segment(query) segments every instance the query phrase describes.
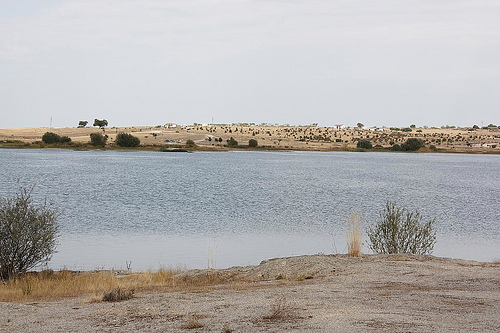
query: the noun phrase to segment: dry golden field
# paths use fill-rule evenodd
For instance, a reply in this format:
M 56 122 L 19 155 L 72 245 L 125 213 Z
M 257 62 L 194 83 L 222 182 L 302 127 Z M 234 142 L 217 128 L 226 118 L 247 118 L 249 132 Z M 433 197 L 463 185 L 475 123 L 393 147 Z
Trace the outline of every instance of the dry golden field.
M 440 151 L 500 153 L 500 129 L 496 128 L 489 129 L 423 128 L 412 128 L 410 132 L 386 128 L 371 129 L 320 127 L 312 126 L 253 126 L 216 125 L 212 126 L 181 126 L 173 128 L 155 127 L 113 127 L 102 130 L 90 127 L 82 128 L 28 128 L 0 129 L 0 142 L 16 140 L 26 143 L 33 143 L 41 140 L 42 136 L 45 132 L 53 132 L 63 136 L 69 136 L 73 142 L 87 143 L 90 139 L 89 134 L 96 132 L 104 133 L 109 136 L 108 145 L 113 143 L 118 133 L 123 132 L 132 134 L 141 140 L 141 145 L 163 146 L 168 145 L 183 145 L 188 140 L 192 140 L 200 147 L 207 149 L 225 149 L 226 141 L 232 137 L 242 146 L 247 146 L 250 139 L 257 140 L 258 146 L 273 149 L 324 150 L 340 150 L 355 149 L 358 141 L 362 139 L 369 139 L 376 149 L 389 148 L 394 144 L 402 144 L 409 138 L 417 138 L 423 140 L 427 148 L 434 146 Z

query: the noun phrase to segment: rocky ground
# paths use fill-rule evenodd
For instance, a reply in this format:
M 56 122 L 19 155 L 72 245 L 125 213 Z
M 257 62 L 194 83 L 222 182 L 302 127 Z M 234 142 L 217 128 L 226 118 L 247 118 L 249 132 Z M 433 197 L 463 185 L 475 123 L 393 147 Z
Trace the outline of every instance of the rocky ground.
M 500 262 L 487 263 L 422 256 L 402 255 L 374 255 L 351 259 L 345 255 L 314 255 L 268 260 L 257 266 L 237 267 L 221 270 L 194 270 L 180 273 L 179 278 L 193 278 L 201 274 L 217 274 L 229 282 L 204 290 L 171 292 L 167 290 L 135 292 L 135 298 L 120 302 L 93 302 L 89 296 L 25 304 L 0 303 L 0 332 L 277 332 L 500 332 Z

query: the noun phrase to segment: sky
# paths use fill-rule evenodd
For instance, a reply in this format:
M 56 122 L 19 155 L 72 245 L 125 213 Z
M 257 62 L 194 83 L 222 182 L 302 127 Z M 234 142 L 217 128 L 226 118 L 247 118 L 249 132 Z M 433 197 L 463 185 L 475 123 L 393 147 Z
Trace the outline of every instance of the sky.
M 108 119 L 109 126 L 159 125 L 171 122 L 180 124 L 244 122 L 299 125 L 317 123 L 321 126 L 340 124 L 354 126 L 359 122 L 369 126 L 463 126 L 500 124 L 500 0 L 226 0 L 0 0 L 0 128 L 27 127 L 75 127 L 80 120 Z

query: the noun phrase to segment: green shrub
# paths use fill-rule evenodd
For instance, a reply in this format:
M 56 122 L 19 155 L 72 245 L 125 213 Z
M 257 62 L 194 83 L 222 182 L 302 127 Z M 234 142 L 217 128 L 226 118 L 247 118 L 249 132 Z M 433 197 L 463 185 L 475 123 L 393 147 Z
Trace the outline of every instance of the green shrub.
M 71 142 L 71 138 L 67 136 L 61 136 L 55 133 L 51 132 L 46 132 L 42 137 L 42 141 L 47 144 L 60 143 L 67 143 Z
M 421 222 L 422 218 L 418 211 L 410 212 L 405 208 L 398 208 L 395 203 L 387 202 L 385 210 L 380 213 L 380 220 L 373 226 L 369 228 L 367 232 L 370 241 L 369 248 L 376 253 L 394 254 L 397 253 L 407 253 L 423 255 L 432 253 L 433 248 L 436 241 L 436 233 L 433 229 L 435 218 L 424 223 Z
M 130 134 L 126 133 L 118 133 L 118 134 L 115 141 L 118 146 L 123 147 L 135 147 L 139 145 L 140 143 L 140 139 Z
M 400 145 L 398 144 L 393 144 L 391 148 L 391 150 L 396 151 L 401 151 L 402 149 Z
M 410 138 L 406 140 L 406 142 L 401 145 L 401 149 L 405 151 L 415 151 L 423 147 L 424 147 L 424 142 L 420 139 L 412 138 Z
M 46 132 L 42 137 L 42 141 L 47 144 L 57 143 L 59 142 L 61 138 L 58 134 L 51 132 Z
M 373 147 L 372 143 L 368 140 L 364 139 L 362 139 L 357 142 L 357 148 L 368 149 L 372 149 Z
M 254 139 L 250 139 L 249 142 L 249 147 L 257 147 L 258 145 L 258 141 Z
M 62 143 L 67 143 L 71 142 L 71 138 L 67 136 L 62 136 L 61 138 L 60 136 L 59 142 Z
M 233 147 L 238 146 L 238 141 L 236 141 L 232 136 L 231 138 L 227 140 L 227 145 L 231 147 Z
M 186 146 L 191 147 L 196 147 L 196 145 L 194 141 L 190 139 L 189 138 L 186 142 Z
M 12 198 L 0 198 L 0 279 L 4 280 L 18 276 L 42 263 L 48 261 L 55 250 L 56 244 L 56 239 L 59 230 L 57 210 L 46 203 L 37 206 L 32 203 L 31 196 L 31 190 L 22 188 L 18 194 Z
M 108 137 L 107 135 L 104 135 L 100 133 L 91 133 L 90 135 L 91 145 L 98 147 L 104 147 L 106 144 Z

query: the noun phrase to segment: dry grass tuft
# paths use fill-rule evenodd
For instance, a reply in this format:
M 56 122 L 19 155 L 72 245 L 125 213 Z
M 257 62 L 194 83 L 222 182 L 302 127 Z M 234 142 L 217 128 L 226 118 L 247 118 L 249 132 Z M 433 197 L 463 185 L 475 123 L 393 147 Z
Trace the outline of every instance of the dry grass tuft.
M 264 315 L 264 319 L 271 320 L 281 320 L 289 318 L 293 316 L 293 307 L 287 300 L 286 296 L 284 294 L 279 297 L 272 303 L 271 304 L 271 311 L 269 315 L 265 316 Z
M 98 294 L 110 289 L 118 287 L 118 282 L 115 276 L 109 272 L 87 273 L 77 273 L 65 270 L 50 274 L 44 273 L 29 273 L 17 279 L 11 279 L 0 285 L 0 301 L 22 301 L 46 299 L 51 299 L 65 297 L 79 296 L 87 294 Z
M 188 321 L 183 327 L 183 328 L 188 329 L 192 329 L 201 328 L 205 326 L 200 322 L 200 320 L 201 316 L 197 315 L 198 314 L 194 314 L 190 316 Z
M 360 214 L 357 212 L 352 212 L 349 217 L 349 228 L 347 236 L 348 256 L 353 257 L 361 257 L 362 239 L 362 235 L 360 229 Z
M 125 290 L 121 288 L 117 288 L 103 293 L 102 301 L 111 302 L 116 302 L 130 299 L 133 297 L 134 291 L 132 290 Z
M 230 328 L 228 323 L 225 323 L 223 327 L 223 328 L 222 332 L 225 333 L 232 333 L 234 330 Z

